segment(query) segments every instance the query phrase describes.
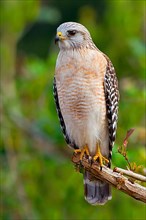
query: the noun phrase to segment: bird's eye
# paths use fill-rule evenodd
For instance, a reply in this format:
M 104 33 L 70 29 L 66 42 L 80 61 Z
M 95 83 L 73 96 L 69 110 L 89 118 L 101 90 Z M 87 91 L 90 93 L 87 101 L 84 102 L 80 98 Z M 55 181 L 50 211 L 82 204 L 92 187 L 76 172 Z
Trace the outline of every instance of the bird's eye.
M 74 36 L 75 35 L 77 31 L 75 30 L 69 30 L 68 33 L 69 36 Z

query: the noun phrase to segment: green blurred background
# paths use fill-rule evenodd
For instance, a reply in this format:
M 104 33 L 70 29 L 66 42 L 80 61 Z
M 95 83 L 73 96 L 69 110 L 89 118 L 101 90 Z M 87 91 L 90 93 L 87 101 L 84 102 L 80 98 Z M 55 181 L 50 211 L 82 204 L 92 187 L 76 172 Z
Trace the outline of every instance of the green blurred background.
M 92 220 L 96 219 L 103 220 L 140 220 L 145 219 L 146 215 L 144 203 L 134 200 L 134 199 L 113 188 L 113 199 L 103 206 L 91 206 L 85 202 L 83 192 L 83 181 L 82 174 L 76 172 L 71 161 L 72 150 L 67 147 L 62 135 L 54 104 L 52 88 L 54 71 L 58 48 L 53 44 L 57 26 L 61 23 L 67 21 L 76 21 L 81 23 L 88 28 L 98 48 L 108 55 L 112 61 L 115 67 L 119 81 L 120 95 L 119 117 L 117 137 L 113 155 L 113 166 L 119 166 L 125 169 L 127 164 L 121 155 L 117 153 L 118 146 L 122 144 L 125 135 L 127 130 L 134 127 L 136 132 L 130 137 L 128 148 L 129 161 L 144 165 L 146 160 L 145 149 L 145 99 L 144 95 L 145 89 L 145 30 L 144 23 L 146 19 L 145 14 L 145 2 L 141 0 L 76 0 L 72 1 L 66 0 L 0 0 L 1 42 L 1 100 L 0 104 L 1 118 L 1 134 L 0 149 L 1 171 L 0 175 L 1 191 L 1 219 L 6 220 L 85 220 Z

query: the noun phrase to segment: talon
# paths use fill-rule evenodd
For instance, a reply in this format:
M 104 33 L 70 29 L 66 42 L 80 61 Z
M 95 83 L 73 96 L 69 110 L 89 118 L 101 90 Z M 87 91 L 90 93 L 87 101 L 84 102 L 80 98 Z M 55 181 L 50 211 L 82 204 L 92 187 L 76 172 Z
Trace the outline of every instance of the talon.
M 89 164 L 92 166 L 93 162 L 93 160 L 91 156 L 89 156 L 88 159 Z
M 79 160 L 80 168 L 82 166 L 82 162 L 83 161 Z
M 100 166 L 100 170 L 102 170 L 103 162 L 108 163 L 109 163 L 109 160 L 103 156 L 102 155 L 100 151 L 100 148 L 98 143 L 97 148 L 97 150 L 95 156 L 94 155 L 93 159 L 95 162 L 98 158 Z

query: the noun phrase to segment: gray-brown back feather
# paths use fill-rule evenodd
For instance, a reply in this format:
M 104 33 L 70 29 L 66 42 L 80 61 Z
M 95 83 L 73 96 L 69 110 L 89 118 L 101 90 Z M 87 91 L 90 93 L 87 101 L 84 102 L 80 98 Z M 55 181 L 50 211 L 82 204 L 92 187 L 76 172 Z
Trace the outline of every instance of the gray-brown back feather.
M 111 195 L 111 190 L 109 184 L 100 180 L 91 180 L 91 178 L 93 178 L 88 171 L 85 171 L 84 176 L 84 192 L 85 198 L 88 203 L 92 205 L 103 205 L 109 200 L 112 198 Z

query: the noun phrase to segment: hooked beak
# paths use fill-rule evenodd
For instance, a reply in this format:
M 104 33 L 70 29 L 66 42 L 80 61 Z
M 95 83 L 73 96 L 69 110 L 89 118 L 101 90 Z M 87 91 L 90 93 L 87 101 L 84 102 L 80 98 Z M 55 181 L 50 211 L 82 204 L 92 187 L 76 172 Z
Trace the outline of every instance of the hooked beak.
M 57 35 L 55 38 L 55 43 L 56 45 L 59 40 L 59 37 Z
M 62 32 L 57 32 L 55 39 L 55 44 L 59 41 L 67 39 L 63 36 Z

